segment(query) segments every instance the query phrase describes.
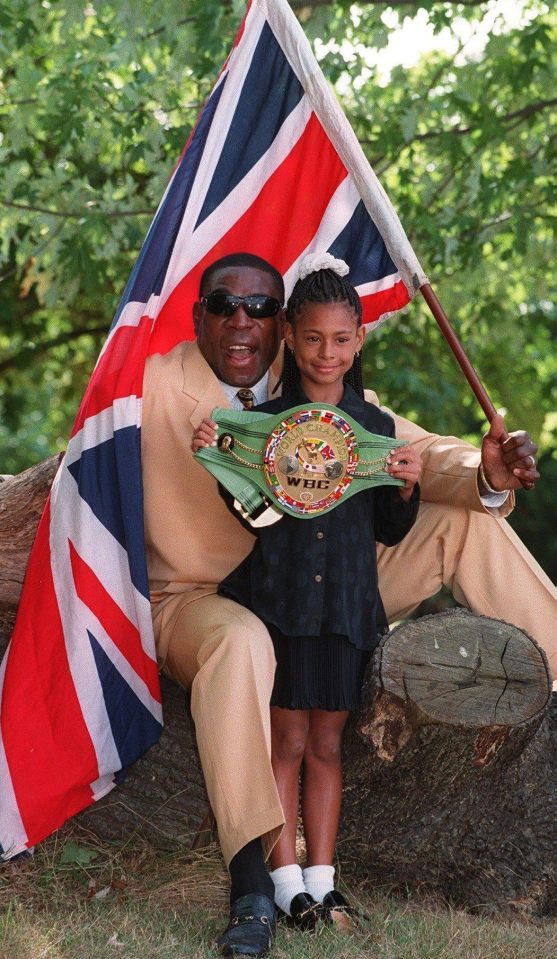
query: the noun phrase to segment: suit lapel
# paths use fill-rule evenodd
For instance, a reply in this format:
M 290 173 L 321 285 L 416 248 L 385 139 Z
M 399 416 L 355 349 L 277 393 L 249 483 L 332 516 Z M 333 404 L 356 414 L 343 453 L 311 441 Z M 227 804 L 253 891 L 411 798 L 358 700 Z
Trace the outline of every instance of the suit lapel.
M 190 422 L 195 429 L 204 417 L 208 415 L 207 411 L 215 407 L 228 407 L 228 402 L 225 395 L 221 389 L 218 380 L 200 351 L 196 342 L 187 342 L 182 345 L 181 358 L 181 392 L 188 396 L 192 401 L 192 411 L 190 415 Z
M 190 421 L 195 429 L 207 413 L 207 408 L 221 407 L 228 408 L 229 403 L 221 388 L 218 380 L 200 351 L 196 341 L 183 343 L 180 355 L 180 369 L 181 391 L 191 399 L 193 404 Z M 283 353 L 281 348 L 275 360 L 269 369 L 268 390 L 268 397 L 273 399 L 273 391 L 282 373 Z

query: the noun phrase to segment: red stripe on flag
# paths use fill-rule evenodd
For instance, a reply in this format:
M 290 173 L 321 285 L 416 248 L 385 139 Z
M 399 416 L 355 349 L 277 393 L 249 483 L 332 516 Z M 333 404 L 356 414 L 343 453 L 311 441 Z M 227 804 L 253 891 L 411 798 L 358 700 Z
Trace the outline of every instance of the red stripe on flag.
M 374 293 L 369 294 L 361 297 L 363 313 L 362 319 L 364 324 L 373 323 L 380 319 L 384 314 L 398 310 L 402 308 L 410 302 L 410 296 L 406 287 L 403 281 L 399 280 L 391 288 Z
M 284 274 L 315 235 L 331 197 L 348 174 L 315 115 L 312 114 L 303 133 L 290 153 L 265 183 L 252 205 L 194 268 L 176 286 L 160 311 L 149 346 L 149 353 L 165 353 L 184 339 L 193 339 L 192 306 L 198 296 L 199 280 L 204 269 L 218 258 L 237 251 L 254 253 L 264 258 Z M 307 183 L 307 189 L 300 189 L 300 183 Z
M 136 326 L 123 325 L 116 330 L 108 344 L 93 373 L 86 390 L 71 435 L 75 435 L 82 427 L 85 420 L 111 406 L 114 400 L 132 395 L 141 396 L 144 362 L 153 320 L 145 315 Z
M 78 553 L 73 543 L 69 540 L 70 557 L 74 583 L 78 596 L 97 618 L 105 631 L 133 669 L 143 680 L 151 695 L 157 702 L 161 701 L 160 689 L 157 665 L 142 649 L 139 631 L 126 616 L 118 605 L 106 590 L 94 572 Z
M 13 786 L 30 845 L 37 843 L 94 800 L 88 784 L 95 781 L 99 774 L 95 751 L 80 706 L 70 670 L 51 572 L 49 540 L 50 502 L 47 502 L 38 530 L 29 565 L 15 629 L 8 652 L 1 712 L 2 735 Z M 40 806 L 35 802 L 38 794 L 41 798 Z

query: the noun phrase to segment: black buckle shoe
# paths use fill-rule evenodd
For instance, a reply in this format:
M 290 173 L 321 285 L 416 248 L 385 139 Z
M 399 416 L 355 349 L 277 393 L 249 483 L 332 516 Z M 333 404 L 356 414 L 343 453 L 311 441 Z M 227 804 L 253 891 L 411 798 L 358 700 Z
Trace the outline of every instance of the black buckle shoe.
M 368 921 L 369 917 L 348 903 L 341 893 L 336 890 L 332 890 L 325 895 L 320 906 L 320 915 L 324 922 L 328 924 L 333 924 L 343 931 L 353 932 L 357 927 L 360 920 Z
M 270 898 L 261 894 L 248 894 L 237 899 L 231 906 L 230 921 L 227 928 L 217 941 L 217 947 L 221 955 L 228 956 L 242 955 L 246 956 L 259 957 L 265 956 L 269 952 L 276 929 L 276 907 Z
M 320 904 L 315 901 L 312 896 L 307 893 L 303 892 L 296 895 L 292 900 L 290 906 L 290 917 L 287 917 L 291 924 L 304 931 L 313 931 L 315 927 L 320 914 Z

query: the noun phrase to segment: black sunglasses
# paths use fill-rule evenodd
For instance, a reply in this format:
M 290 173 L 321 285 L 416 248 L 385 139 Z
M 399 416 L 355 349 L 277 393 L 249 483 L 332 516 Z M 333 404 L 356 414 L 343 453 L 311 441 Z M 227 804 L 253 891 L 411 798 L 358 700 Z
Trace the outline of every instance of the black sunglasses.
M 213 315 L 231 317 L 241 305 L 248 316 L 255 319 L 269 318 L 275 316 L 281 308 L 281 304 L 276 298 L 260 294 L 241 296 L 218 292 L 213 292 L 201 298 L 202 305 Z

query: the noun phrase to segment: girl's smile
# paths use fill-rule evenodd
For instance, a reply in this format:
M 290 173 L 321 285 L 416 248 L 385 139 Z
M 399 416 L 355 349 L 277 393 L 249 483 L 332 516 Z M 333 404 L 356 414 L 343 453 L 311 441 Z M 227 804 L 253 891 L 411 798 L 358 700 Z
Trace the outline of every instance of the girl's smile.
M 355 354 L 361 349 L 365 334 L 362 327 L 358 326 L 356 314 L 347 302 L 321 304 L 307 301 L 297 316 L 294 324 L 287 322 L 285 326 L 285 337 L 287 345 L 294 353 L 302 388 L 310 400 L 326 402 L 334 405 L 340 401 L 344 391 L 343 378 L 353 364 Z

